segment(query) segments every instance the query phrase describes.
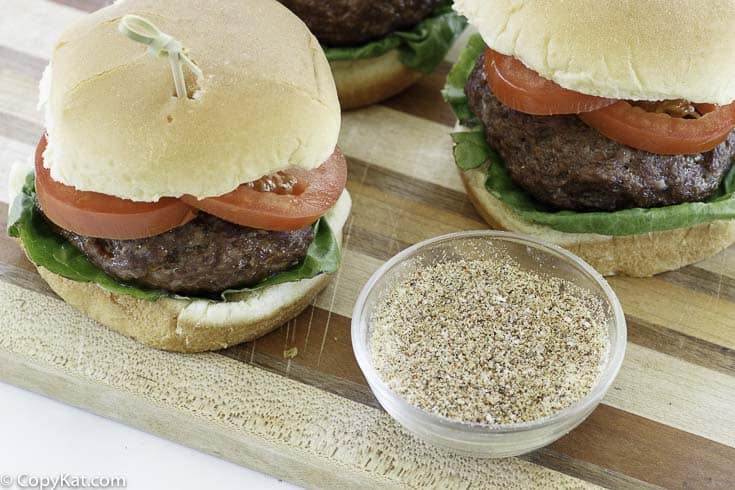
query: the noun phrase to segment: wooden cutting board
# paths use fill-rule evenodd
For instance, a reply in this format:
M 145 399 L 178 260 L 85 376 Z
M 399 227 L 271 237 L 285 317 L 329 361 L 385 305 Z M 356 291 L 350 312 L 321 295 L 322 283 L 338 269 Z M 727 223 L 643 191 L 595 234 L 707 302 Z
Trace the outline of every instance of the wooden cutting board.
M 696 266 L 648 279 L 611 278 L 627 314 L 630 342 L 620 375 L 601 406 L 578 429 L 547 448 L 519 458 L 484 460 L 458 457 L 426 445 L 406 434 L 380 409 L 355 363 L 350 344 L 350 314 L 359 290 L 380 264 L 406 246 L 439 234 L 486 227 L 467 200 L 451 158 L 448 133 L 455 120 L 438 94 L 450 61 L 409 91 L 379 106 L 345 114 L 340 144 L 349 158 L 349 188 L 354 200 L 353 214 L 346 228 L 344 264 L 329 286 L 302 315 L 258 341 L 210 354 L 182 355 L 155 351 L 104 329 L 57 299 L 11 239 L 0 237 L 0 379 L 293 482 L 312 487 L 584 487 L 596 484 L 609 487 L 729 488 L 735 486 L 735 247 Z M 29 158 L 42 130 L 40 115 L 35 109 L 38 81 L 55 40 L 67 24 L 106 2 L 98 0 L 0 0 L 0 201 L 7 201 L 6 178 L 12 160 Z M 7 206 L 0 202 L 3 230 Z

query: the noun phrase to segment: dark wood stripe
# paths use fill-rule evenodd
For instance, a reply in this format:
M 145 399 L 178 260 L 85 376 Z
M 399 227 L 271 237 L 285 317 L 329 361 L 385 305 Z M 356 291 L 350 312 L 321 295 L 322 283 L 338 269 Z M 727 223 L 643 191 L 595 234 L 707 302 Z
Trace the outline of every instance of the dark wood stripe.
M 690 266 L 678 270 L 664 273 L 657 276 L 657 278 L 682 287 L 732 302 L 735 302 L 735 277 L 728 276 L 723 274 L 717 273 L 694 266 Z
M 735 377 L 735 350 L 695 337 L 660 326 L 626 314 L 628 330 L 628 340 L 634 343 L 688 362 Z
M 68 6 L 82 10 L 88 12 L 92 12 L 108 5 L 112 4 L 114 0 L 52 0 L 56 3 Z
M 269 367 L 282 373 L 296 366 L 310 370 L 316 375 L 324 375 L 331 379 L 339 379 L 353 384 L 366 385 L 365 379 L 354 358 L 351 341 L 351 319 L 311 305 L 297 317 L 270 334 L 253 342 L 232 347 L 223 352 L 230 357 L 249 362 L 254 352 L 266 356 L 263 361 Z M 295 348 L 297 353 L 289 362 L 284 353 Z
M 588 462 L 575 459 L 549 448 L 543 448 L 530 454 L 519 456 L 524 460 L 606 488 L 618 490 L 657 489 L 661 487 L 645 482 Z
M 35 271 L 29 271 L 16 267 L 0 263 L 0 281 L 31 291 L 49 296 L 58 298 L 48 285 L 45 283 Z
M 438 208 L 458 214 L 483 224 L 482 219 L 477 213 L 470 201 L 464 193 L 424 181 L 408 177 L 398 172 L 374 165 L 349 156 L 348 161 L 349 179 L 359 182 L 363 185 L 368 185 L 396 195 L 411 201 L 418 202 L 431 207 Z
M 614 472 L 667 488 L 731 488 L 735 479 L 735 449 L 712 441 L 609 406 L 601 405 L 583 424 L 563 438 L 551 445 L 551 449 L 571 458 L 604 467 Z
M 0 135 L 12 139 L 25 143 L 29 145 L 35 146 L 43 132 L 43 128 L 39 125 L 35 123 L 10 114 L 0 112 Z
M 443 99 L 441 92 L 444 86 L 447 74 L 451 68 L 451 63 L 444 61 L 434 73 L 424 76 L 415 84 L 396 96 L 383 102 L 382 105 L 395 109 L 408 114 L 452 127 L 456 124 L 456 118 L 448 104 Z
M 349 381 L 317 371 L 293 361 L 289 364 L 288 360 L 282 357 L 276 357 L 265 354 L 257 350 L 251 355 L 252 344 L 245 344 L 243 349 L 230 349 L 220 352 L 224 356 L 254 365 L 272 372 L 331 393 L 374 408 L 381 409 L 380 405 L 370 389 L 366 384 L 360 384 Z
M 4 46 L 0 46 L 0 64 L 4 69 L 9 71 L 23 74 L 39 82 L 44 69 L 49 61 Z

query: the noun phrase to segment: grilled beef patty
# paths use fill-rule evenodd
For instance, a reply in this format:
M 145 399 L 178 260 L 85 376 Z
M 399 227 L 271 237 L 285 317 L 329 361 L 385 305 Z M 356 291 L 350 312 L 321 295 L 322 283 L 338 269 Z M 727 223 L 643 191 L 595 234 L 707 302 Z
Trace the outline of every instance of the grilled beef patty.
M 330 1 L 310 0 L 278 0 L 301 18 L 321 43 L 327 46 L 359 45 L 385 36 L 397 30 L 410 29 L 427 17 L 440 2 L 440 0 L 334 0 Z
M 711 151 L 693 155 L 658 155 L 631 148 L 611 140 L 587 125 L 574 115 L 552 116 L 533 116 L 510 109 L 495 98 L 487 83 L 482 55 L 465 87 L 471 110 L 484 124 L 488 141 L 502 157 L 512 180 L 539 201 L 556 208 L 574 210 L 599 210 L 610 211 L 636 207 L 649 208 L 705 200 L 717 190 L 730 167 L 735 153 L 735 131 L 724 142 Z
M 230 223 L 208 214 L 201 213 L 198 217 L 186 224 L 159 235 L 144 239 L 126 240 L 103 239 L 81 236 L 54 226 L 56 230 L 95 264 L 116 279 L 146 288 L 159 289 L 178 294 L 189 295 L 215 296 L 227 289 L 253 285 L 277 273 L 297 265 L 305 256 L 314 236 L 312 226 L 295 231 L 278 232 L 249 228 Z

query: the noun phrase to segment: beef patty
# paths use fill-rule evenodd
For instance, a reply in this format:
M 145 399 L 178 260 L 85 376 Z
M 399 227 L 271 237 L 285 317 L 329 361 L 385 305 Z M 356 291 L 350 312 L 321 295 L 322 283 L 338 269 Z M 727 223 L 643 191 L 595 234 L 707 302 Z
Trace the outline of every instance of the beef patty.
M 484 56 L 481 56 L 465 87 L 471 111 L 481 119 L 486 129 L 487 141 L 501 154 L 512 180 L 539 201 L 560 209 L 609 211 L 635 207 L 649 208 L 704 200 L 716 192 L 735 155 L 735 131 L 724 142 L 711 151 L 693 155 L 659 155 L 637 150 L 610 140 L 573 115 L 555 116 L 534 116 L 515 111 L 502 104 L 492 93 L 487 83 L 484 67 Z
M 144 239 L 126 240 L 103 239 L 81 236 L 69 231 L 55 227 L 56 231 L 78 249 L 96 265 L 116 279 L 146 288 L 159 289 L 183 295 L 215 296 L 227 289 L 253 285 L 278 272 L 286 270 L 298 264 L 305 256 L 314 236 L 312 226 L 295 231 L 278 232 L 249 228 L 230 223 L 208 214 L 201 213 L 198 217 L 186 224 L 159 235 Z
M 397 30 L 410 29 L 429 15 L 441 0 L 334 0 L 330 1 L 316 0 L 278 0 L 301 18 L 321 43 L 327 46 L 359 45 L 385 36 Z

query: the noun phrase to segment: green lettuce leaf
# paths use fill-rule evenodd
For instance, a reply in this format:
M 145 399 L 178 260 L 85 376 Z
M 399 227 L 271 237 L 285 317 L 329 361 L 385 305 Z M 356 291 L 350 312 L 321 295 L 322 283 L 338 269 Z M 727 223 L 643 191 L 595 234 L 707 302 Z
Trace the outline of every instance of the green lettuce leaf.
M 36 206 L 34 174 L 27 175 L 24 187 L 11 205 L 8 221 L 8 234 L 21 240 L 26 252 L 33 263 L 63 277 L 80 282 L 93 282 L 111 292 L 124 294 L 151 301 L 168 296 L 183 298 L 164 291 L 145 289 L 118 281 L 97 267 L 65 239 L 53 231 Z M 305 259 L 292 269 L 279 273 L 256 285 L 240 289 L 227 290 L 222 293 L 222 299 L 226 301 L 235 294 L 251 291 L 287 282 L 292 282 L 314 277 L 320 274 L 335 272 L 340 266 L 340 253 L 339 246 L 326 219 L 320 219 L 314 226 L 315 237 L 307 252 Z
M 480 124 L 479 121 L 469 108 L 468 102 L 464 87 L 472 72 L 479 56 L 480 56 L 486 47 L 485 43 L 479 34 L 475 34 L 470 37 L 466 46 L 461 53 L 458 60 L 448 74 L 445 86 L 442 92 L 444 98 L 451 107 L 460 122 L 467 126 L 475 126 Z
M 654 208 L 636 208 L 610 212 L 589 211 L 585 212 L 552 209 L 540 203 L 512 181 L 501 158 L 490 146 L 484 136 L 484 127 L 470 110 L 464 88 L 478 58 L 485 48 L 484 40 L 476 34 L 469 41 L 458 61 L 449 73 L 443 94 L 461 123 L 469 129 L 452 134 L 455 160 L 461 170 L 477 169 L 486 164 L 487 179 L 485 184 L 488 191 L 527 221 L 563 232 L 576 233 L 595 233 L 614 236 L 632 235 L 687 227 L 717 220 L 735 219 L 735 164 L 729 171 L 716 195 L 705 201 Z
M 499 160 L 499 156 L 486 142 L 484 133 L 480 127 L 477 130 L 464 132 L 455 132 L 451 134 L 454 144 L 453 151 L 456 163 L 462 170 L 468 170 L 480 167 L 489 160 Z
M 718 220 L 735 219 L 735 164 L 730 170 L 724 180 L 718 195 L 706 201 L 680 204 L 654 208 L 633 208 L 610 212 L 593 211 L 589 212 L 563 211 L 552 210 L 539 203 L 510 179 L 502 160 L 493 159 L 487 170 L 486 188 L 494 196 L 509 206 L 525 220 L 561 231 L 572 233 L 595 233 L 614 236 L 634 235 L 649 232 L 682 228 Z
M 430 16 L 422 21 L 412 31 L 397 31 L 383 38 L 359 46 L 335 47 L 323 47 L 328 61 L 353 60 L 378 57 L 393 49 L 397 49 L 400 54 L 400 59 L 403 64 L 412 69 L 424 73 L 431 73 L 445 57 L 453 42 L 461 33 L 466 28 L 467 22 L 465 18 L 452 11 L 452 1 L 447 0 L 440 3 Z

